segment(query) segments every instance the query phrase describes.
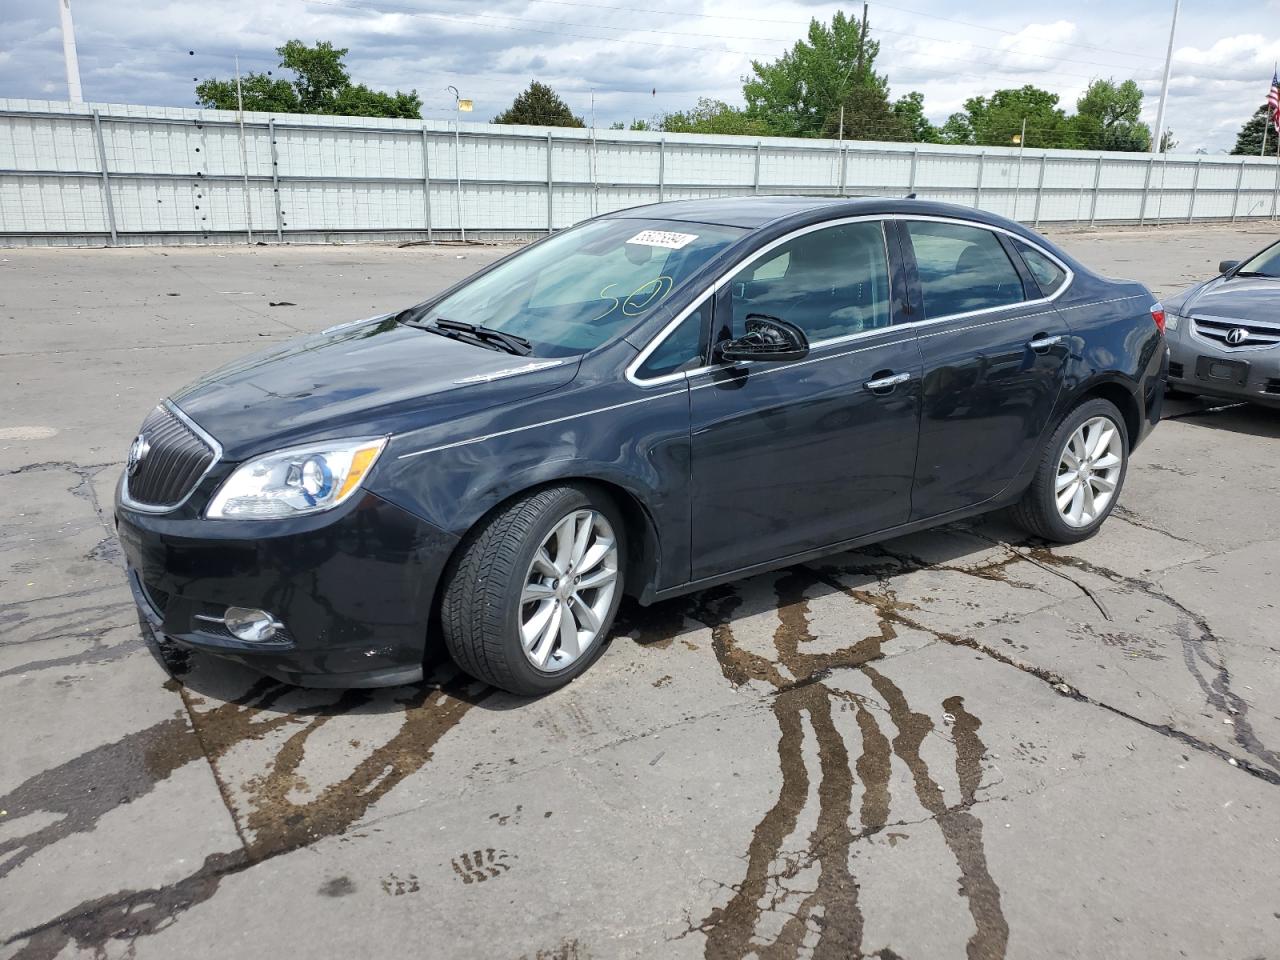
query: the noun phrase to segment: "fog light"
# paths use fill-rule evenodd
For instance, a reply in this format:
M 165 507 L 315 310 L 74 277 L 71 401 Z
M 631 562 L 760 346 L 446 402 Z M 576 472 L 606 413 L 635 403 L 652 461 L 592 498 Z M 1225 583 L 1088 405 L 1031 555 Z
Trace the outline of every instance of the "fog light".
M 224 623 L 229 632 L 241 640 L 252 642 L 262 642 L 270 640 L 282 626 L 271 614 L 263 610 L 234 607 L 230 607 L 225 612 Z

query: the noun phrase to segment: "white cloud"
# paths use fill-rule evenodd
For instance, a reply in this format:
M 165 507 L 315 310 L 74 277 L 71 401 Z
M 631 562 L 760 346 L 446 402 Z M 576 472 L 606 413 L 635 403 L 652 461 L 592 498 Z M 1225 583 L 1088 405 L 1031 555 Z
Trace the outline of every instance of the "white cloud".
M 132 0 L 127 4 L 81 4 L 76 7 L 84 89 L 89 99 L 187 105 L 193 103 L 193 77 L 228 76 L 237 51 L 244 69 L 273 69 L 275 47 L 292 37 L 329 40 L 352 49 L 347 62 L 356 80 L 384 89 L 418 89 L 429 116 L 452 115 L 452 98 L 443 88 L 453 83 L 477 101 L 476 119 L 486 119 L 502 109 L 533 78 L 559 89 L 576 113 L 586 115 L 594 88 L 600 124 L 690 107 L 702 95 L 740 103 L 741 76 L 750 72 L 750 60 L 778 56 L 803 34 L 811 15 L 828 21 L 838 4 L 797 0 L 483 0 L 465 7 L 450 0 L 229 0 L 200 4 Z M 1073 4 L 1068 10 L 1047 0 L 990 0 L 964 8 L 940 0 L 901 0 L 911 11 L 875 2 L 871 9 L 872 36 L 882 44 L 876 69 L 888 74 L 894 95 L 921 89 L 929 115 L 940 122 L 969 97 L 1030 82 L 1056 93 L 1069 111 L 1092 77 L 1137 78 L 1147 95 L 1145 117 L 1154 121 L 1169 13 L 1167 0 Z M 1229 148 L 1240 123 L 1261 103 L 1274 61 L 1280 58 L 1280 32 L 1238 32 L 1241 22 L 1256 28 L 1279 22 L 1280 0 L 1237 0 L 1230 9 L 1184 4 L 1166 117 L 1185 147 Z M 45 98 L 64 90 L 56 5 L 46 0 L 0 0 L 0 93 Z

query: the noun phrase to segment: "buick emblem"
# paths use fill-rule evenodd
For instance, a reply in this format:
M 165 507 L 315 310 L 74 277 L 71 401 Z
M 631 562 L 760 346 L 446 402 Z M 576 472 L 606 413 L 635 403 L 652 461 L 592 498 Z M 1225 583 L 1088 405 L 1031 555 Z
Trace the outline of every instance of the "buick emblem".
M 134 476 L 150 450 L 150 445 L 144 434 L 139 434 L 130 445 L 127 457 L 126 468 L 128 476 Z
M 1248 339 L 1250 334 L 1248 329 L 1237 327 L 1228 331 L 1225 337 L 1226 343 L 1233 346 L 1239 345 L 1243 343 Z

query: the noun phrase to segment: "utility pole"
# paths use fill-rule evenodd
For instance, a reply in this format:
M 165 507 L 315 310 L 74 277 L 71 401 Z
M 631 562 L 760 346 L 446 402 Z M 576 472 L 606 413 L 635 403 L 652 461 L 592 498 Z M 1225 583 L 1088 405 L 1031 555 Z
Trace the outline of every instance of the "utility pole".
M 1166 107 L 1171 69 L 1171 63 L 1178 16 L 1180 4 L 1180 0 L 1174 0 L 1174 8 L 1162 85 L 1161 94 L 1153 140 L 1153 152 L 1158 153 L 1163 152 L 1164 138 L 1164 119 Z
M 866 38 L 868 26 L 868 13 L 869 3 L 864 2 L 860 36 L 859 37 L 858 68 L 859 80 L 860 82 L 864 74 L 865 54 Z
M 58 0 L 66 77 L 70 102 L 83 103 L 73 19 L 69 0 Z

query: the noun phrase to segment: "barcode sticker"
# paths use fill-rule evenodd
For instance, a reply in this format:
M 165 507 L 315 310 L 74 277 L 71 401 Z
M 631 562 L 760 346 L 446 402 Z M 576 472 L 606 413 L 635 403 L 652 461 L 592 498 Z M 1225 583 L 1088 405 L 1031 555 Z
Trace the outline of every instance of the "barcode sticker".
M 697 239 L 697 235 L 654 230 L 644 230 L 628 240 L 627 243 L 666 248 L 678 250 Z

